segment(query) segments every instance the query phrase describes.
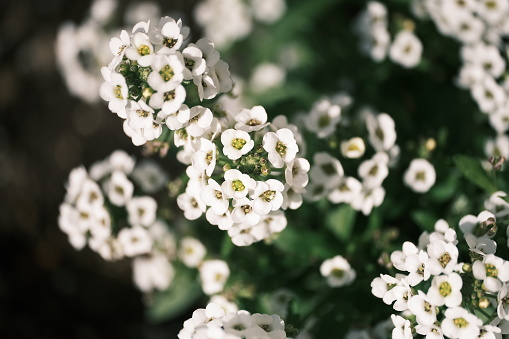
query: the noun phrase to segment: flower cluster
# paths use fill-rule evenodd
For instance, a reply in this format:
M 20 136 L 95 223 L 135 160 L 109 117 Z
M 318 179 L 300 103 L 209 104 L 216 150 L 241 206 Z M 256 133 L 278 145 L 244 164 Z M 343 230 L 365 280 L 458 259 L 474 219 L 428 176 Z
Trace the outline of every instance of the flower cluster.
M 384 60 L 388 52 L 392 61 L 406 68 L 411 68 L 416 66 L 421 60 L 422 48 L 422 44 L 413 31 L 415 26 L 409 21 L 405 21 L 403 25 L 404 29 L 398 32 L 394 38 L 394 40 L 391 45 L 391 38 L 388 29 L 388 11 L 384 4 L 376 1 L 369 1 L 366 8 L 359 16 L 355 24 L 355 29 L 360 37 L 360 42 L 361 50 L 375 61 L 379 62 Z
M 59 29 L 55 46 L 57 62 L 67 87 L 72 94 L 84 101 L 91 103 L 100 102 L 99 88 L 104 80 L 99 70 L 101 66 L 107 63 L 111 57 L 107 44 L 111 30 L 110 25 L 119 9 L 117 0 L 94 0 L 90 8 L 88 17 L 79 25 L 69 22 L 63 23 Z M 137 4 L 132 4 L 126 8 L 124 24 L 132 24 L 132 18 L 143 17 L 143 18 L 159 16 L 159 7 L 156 3 L 148 2 Z
M 509 289 L 509 262 L 495 255 L 496 243 L 493 239 L 497 231 L 495 215 L 488 211 L 483 211 L 478 216 L 470 215 L 465 216 L 458 222 L 469 248 L 470 262 L 458 262 L 461 254 L 455 231 L 443 220 L 436 221 L 435 231 L 430 234 L 423 232 L 417 245 L 410 242 L 405 242 L 401 251 L 392 252 L 389 263 L 404 274 L 399 273 L 394 276 L 384 275 L 374 279 L 371 284 L 373 294 L 398 311 L 404 316 L 393 315 L 392 320 L 394 325 L 393 338 L 412 338 L 413 331 L 431 338 L 447 337 L 452 338 L 494 338 L 501 333 L 507 333 L 506 323 L 509 318 L 507 310 L 507 297 Z
M 182 26 L 181 20 L 176 21 L 169 17 L 162 17 L 157 25 L 152 25 L 148 22 L 140 22 L 133 27 L 131 35 L 124 29 L 118 38 L 111 38 L 110 49 L 114 57 L 108 66 L 101 69 L 105 81 L 100 88 L 101 97 L 108 102 L 109 109 L 125 120 L 123 125 L 125 133 L 130 136 L 135 145 L 140 145 L 160 137 L 165 128 L 173 131 L 186 127 L 194 137 L 200 136 L 211 122 L 212 112 L 199 104 L 205 99 L 213 99 L 220 93 L 229 92 L 233 87 L 227 63 L 222 60 L 212 41 L 200 38 L 195 44 L 191 43 L 183 48 L 184 41 L 189 33 L 189 29 Z
M 287 221 L 281 209 L 297 209 L 302 202 L 302 194 L 308 181 L 309 162 L 305 159 L 297 157 L 299 150 L 297 141 L 300 137 L 295 126 L 287 123 L 282 117 L 277 118 L 271 123 L 267 123 L 267 114 L 263 106 L 255 106 L 250 109 L 244 109 L 233 117 L 213 118 L 211 113 L 207 119 L 214 129 L 213 134 L 189 137 L 179 158 L 184 163 L 190 165 L 185 172 L 189 178 L 185 192 L 178 196 L 177 202 L 187 219 L 195 220 L 205 213 L 207 221 L 223 230 L 227 230 L 235 245 L 244 246 L 268 238 L 274 233 L 280 232 L 286 227 Z M 187 127 L 188 135 L 192 134 L 192 127 Z
M 505 73 L 506 69 L 505 52 L 501 47 L 505 37 L 509 32 L 509 3 L 505 1 L 445 1 L 427 0 L 422 2 L 421 11 L 431 18 L 440 32 L 457 40 L 462 44 L 460 56 L 462 61 L 462 65 L 458 75 L 457 84 L 461 87 L 470 90 L 472 96 L 483 113 L 487 114 L 492 127 L 497 133 L 497 138 L 487 141 L 485 149 L 488 156 L 500 156 L 509 157 L 509 138 L 504 134 L 509 128 L 509 87 Z
M 205 309 L 198 309 L 193 312 L 192 318 L 185 321 L 182 329 L 178 335 L 178 339 L 186 339 L 209 338 L 220 339 L 224 338 L 267 339 L 283 339 L 287 338 L 284 321 L 276 314 L 271 315 L 255 313 L 251 314 L 244 310 L 233 312 L 227 312 L 224 308 L 217 304 L 213 303 L 209 303 Z
M 347 175 L 340 160 L 326 152 L 316 152 L 313 158 L 314 162 L 310 172 L 310 183 L 307 196 L 310 200 L 314 201 L 326 196 L 332 203 L 348 203 L 356 210 L 360 210 L 366 215 L 370 213 L 373 207 L 377 207 L 384 201 L 385 191 L 382 184 L 389 172 L 389 167 L 395 163 L 400 150 L 396 143 L 396 133 L 394 120 L 386 113 L 377 114 L 367 108 L 360 116 L 360 119 L 341 118 L 341 100 L 345 112 L 351 100 L 342 96 L 330 99 L 322 99 L 315 104 L 306 119 L 306 127 L 320 138 L 332 138 L 336 135 L 351 136 L 345 140 L 336 141 L 339 145 L 341 156 L 346 159 L 361 159 L 366 153 L 365 139 L 367 139 L 375 152 L 370 158 L 359 163 L 357 171 L 360 179 Z M 359 134 L 351 135 L 357 125 L 359 119 L 367 131 L 367 135 L 363 138 Z
M 133 258 L 134 280 L 141 290 L 148 291 L 154 288 L 165 289 L 173 279 L 173 269 L 169 261 L 175 256 L 176 247 L 174 236 L 169 231 L 165 222 L 157 217 L 157 203 L 151 196 L 138 194 L 145 192 L 155 192 L 161 189 L 166 181 L 166 176 L 155 162 L 142 162 L 135 168 L 135 160 L 122 151 L 116 151 L 103 161 L 95 163 L 88 172 L 83 166 L 73 169 L 70 174 L 65 198 L 60 207 L 59 223 L 60 229 L 68 235 L 70 243 L 78 250 L 87 245 L 107 260 L 116 260 L 126 257 Z

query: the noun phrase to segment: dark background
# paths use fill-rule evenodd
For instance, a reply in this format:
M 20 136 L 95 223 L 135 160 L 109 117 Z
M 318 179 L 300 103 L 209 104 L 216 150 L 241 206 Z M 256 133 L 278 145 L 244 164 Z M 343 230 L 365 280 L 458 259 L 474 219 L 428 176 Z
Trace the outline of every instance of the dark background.
M 120 118 L 108 111 L 104 104 L 90 105 L 82 102 L 69 94 L 57 69 L 54 50 L 56 34 L 61 23 L 70 20 L 77 24 L 82 23 L 91 1 L 43 0 L 1 0 L 0 5 L 0 338 L 155 338 L 164 337 L 173 338 L 182 325 L 183 319 L 164 324 L 150 324 L 145 321 L 142 296 L 133 285 L 129 261 L 106 262 L 97 254 L 87 249 L 75 251 L 57 226 L 58 208 L 65 194 L 65 184 L 70 169 L 83 164 L 88 168 L 92 162 L 103 159 L 114 150 L 120 148 L 140 158 L 142 149 L 133 146 L 129 138 L 123 134 Z M 172 0 L 161 4 L 163 15 L 176 8 L 189 14 L 196 1 Z M 120 8 L 127 6 L 128 1 L 120 1 Z

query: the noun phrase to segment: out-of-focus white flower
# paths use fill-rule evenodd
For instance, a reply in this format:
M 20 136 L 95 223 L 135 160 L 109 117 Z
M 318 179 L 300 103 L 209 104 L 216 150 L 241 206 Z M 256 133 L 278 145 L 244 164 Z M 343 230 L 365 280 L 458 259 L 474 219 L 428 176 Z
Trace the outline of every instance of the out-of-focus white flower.
M 327 278 L 327 283 L 332 287 L 339 287 L 351 284 L 354 280 L 356 276 L 356 272 L 350 265 L 346 259 L 338 255 L 333 258 L 325 260 L 320 267 L 320 271 L 322 275 Z
M 200 276 L 204 293 L 210 295 L 218 293 L 222 291 L 227 280 L 230 274 L 230 271 L 226 262 L 221 260 L 205 260 L 199 267 Z
M 143 256 L 137 257 L 133 260 L 133 278 L 135 283 L 142 292 L 149 292 L 153 290 L 164 290 L 168 288 L 172 281 L 175 273 L 171 264 L 165 256 L 157 253 L 156 255 L 144 257 Z
M 199 266 L 202 262 L 206 254 L 206 249 L 200 241 L 195 238 L 188 237 L 184 237 L 181 241 L 180 248 L 178 253 L 179 257 L 186 266 L 191 267 L 195 267 Z
M 436 173 L 434 168 L 432 164 L 425 159 L 413 159 L 409 167 L 405 173 L 403 179 L 404 183 L 409 187 L 415 192 L 420 193 L 424 193 L 428 191 L 434 184 L 436 180 Z
M 276 64 L 268 63 L 264 63 L 257 66 L 254 70 L 250 80 L 250 85 L 253 91 L 258 93 L 266 91 L 272 88 L 277 87 L 283 84 L 285 80 L 286 74 L 285 70 L 280 66 Z

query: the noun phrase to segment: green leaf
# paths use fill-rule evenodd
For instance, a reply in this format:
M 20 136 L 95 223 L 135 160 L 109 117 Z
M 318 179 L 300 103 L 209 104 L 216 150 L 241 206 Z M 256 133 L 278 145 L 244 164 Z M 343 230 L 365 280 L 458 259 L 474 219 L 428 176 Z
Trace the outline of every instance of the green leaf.
M 294 227 L 287 227 L 274 242 L 275 246 L 284 251 L 304 258 L 307 257 L 317 257 L 321 259 L 327 259 L 337 254 L 337 243 L 331 242 L 331 238 L 326 236 L 326 234 L 322 232 L 316 232 L 306 229 Z
M 434 226 L 436 222 L 438 219 L 430 213 L 425 211 L 418 210 L 412 212 L 411 215 L 412 220 L 418 225 L 419 225 L 421 229 L 425 231 L 432 232 L 434 231 Z
M 176 271 L 175 277 L 168 290 L 155 293 L 153 302 L 146 311 L 147 317 L 150 321 L 158 323 L 172 319 L 180 315 L 193 304 L 202 296 L 201 288 L 196 279 L 196 272 L 181 266 L 181 268 Z
M 496 185 L 483 168 L 480 161 L 472 157 L 467 156 L 463 155 L 457 155 L 454 157 L 454 161 L 457 167 L 467 179 L 482 189 L 490 193 L 494 193 L 497 189 Z
M 352 231 L 352 228 L 354 224 L 357 212 L 351 208 L 350 204 L 343 204 L 331 212 L 327 215 L 325 223 L 327 227 L 335 236 L 341 240 L 345 241 L 349 239 Z

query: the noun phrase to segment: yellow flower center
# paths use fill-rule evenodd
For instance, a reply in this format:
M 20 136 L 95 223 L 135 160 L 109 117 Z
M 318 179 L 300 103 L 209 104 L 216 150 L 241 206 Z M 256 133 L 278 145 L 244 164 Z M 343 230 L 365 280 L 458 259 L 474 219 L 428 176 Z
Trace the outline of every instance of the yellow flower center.
M 247 142 L 247 141 L 241 138 L 236 138 L 232 140 L 232 147 L 233 147 L 238 150 L 241 150 Z
M 174 75 L 174 73 L 173 69 L 168 65 L 163 66 L 159 72 L 159 73 L 165 82 L 171 80 Z
M 141 45 L 138 49 L 138 53 L 142 56 L 144 56 L 150 54 L 150 47 L 146 45 Z
M 465 319 L 460 317 L 461 318 L 455 318 L 453 321 L 455 326 L 457 326 L 459 328 L 464 328 L 468 326 L 469 324 Z
M 232 183 L 232 189 L 235 191 L 243 191 L 245 189 L 245 185 L 239 180 L 233 180 Z
M 446 297 L 450 295 L 452 293 L 452 289 L 450 284 L 447 281 L 442 283 L 439 286 L 439 292 L 442 296 Z
M 121 85 L 116 85 L 115 89 L 114 87 L 114 92 L 115 98 L 119 99 L 123 99 L 122 92 L 121 94 L 122 89 Z

